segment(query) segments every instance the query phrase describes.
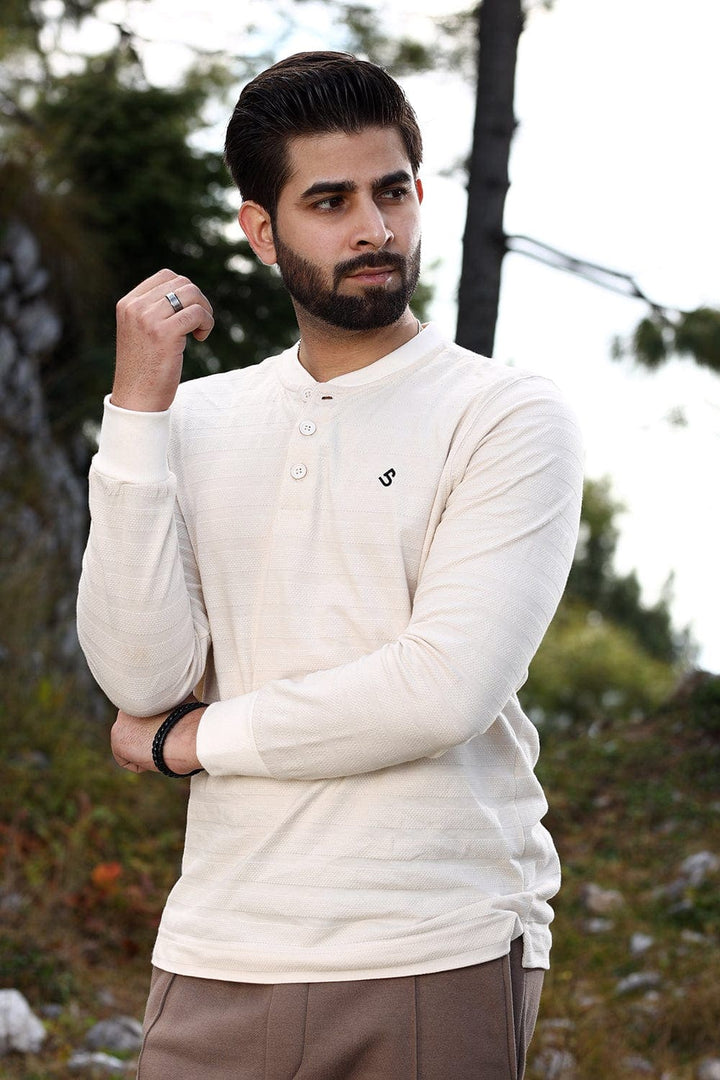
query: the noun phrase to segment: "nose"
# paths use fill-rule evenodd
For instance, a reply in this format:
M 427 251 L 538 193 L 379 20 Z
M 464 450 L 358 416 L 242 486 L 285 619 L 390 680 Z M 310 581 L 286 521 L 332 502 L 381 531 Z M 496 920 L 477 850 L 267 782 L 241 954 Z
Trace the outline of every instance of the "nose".
M 381 208 L 376 203 L 372 198 L 359 206 L 353 224 L 353 231 L 352 246 L 361 249 L 369 247 L 378 250 L 382 248 L 393 239 L 394 235 L 388 226 Z

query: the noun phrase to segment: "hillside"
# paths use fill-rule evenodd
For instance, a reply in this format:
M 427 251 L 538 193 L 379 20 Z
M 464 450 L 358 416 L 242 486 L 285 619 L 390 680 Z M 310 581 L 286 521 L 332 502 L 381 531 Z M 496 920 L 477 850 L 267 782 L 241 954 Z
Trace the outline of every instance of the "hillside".
M 547 821 L 557 840 L 564 866 L 564 887 L 556 902 L 555 945 L 538 1031 L 531 1053 L 528 1080 L 620 1080 L 642 1076 L 668 1080 L 696 1080 L 710 1069 L 706 1059 L 720 1058 L 720 1010 L 718 944 L 720 933 L 720 678 L 697 673 L 655 716 L 593 725 L 591 731 L 543 729 L 542 777 L 552 807 Z M 147 960 L 163 897 L 176 871 L 181 847 L 186 789 L 160 777 L 122 772 L 109 763 L 103 725 L 87 725 L 69 688 L 42 681 L 1 718 L 7 737 L 0 790 L 0 852 L 2 856 L 0 958 L 3 986 L 21 989 L 49 1032 L 41 1053 L 1 1059 L 0 1074 L 8 1080 L 47 1080 L 68 1075 L 68 1059 L 97 1020 L 121 1014 L 141 1017 L 148 976 Z

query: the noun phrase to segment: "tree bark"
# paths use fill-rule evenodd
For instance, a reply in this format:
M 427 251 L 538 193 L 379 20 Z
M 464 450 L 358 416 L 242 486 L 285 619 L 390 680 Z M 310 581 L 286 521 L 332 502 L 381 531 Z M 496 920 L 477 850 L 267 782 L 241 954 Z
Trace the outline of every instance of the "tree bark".
M 498 309 L 502 262 L 506 249 L 503 221 L 505 200 L 509 184 L 508 162 L 515 125 L 514 108 L 514 85 L 518 40 L 523 27 L 522 0 L 483 0 L 478 12 L 478 68 L 475 121 L 468 182 L 468 204 L 463 244 L 463 257 L 458 299 L 458 318 L 456 339 L 459 344 L 487 356 L 492 355 Z

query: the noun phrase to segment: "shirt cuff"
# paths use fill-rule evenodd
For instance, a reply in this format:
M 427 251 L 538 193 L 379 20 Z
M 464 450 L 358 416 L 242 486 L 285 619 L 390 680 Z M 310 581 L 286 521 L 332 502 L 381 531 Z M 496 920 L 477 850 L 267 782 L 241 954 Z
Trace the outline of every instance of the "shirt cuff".
M 167 450 L 169 438 L 170 410 L 162 412 L 142 412 L 125 409 L 112 404 L 108 395 L 105 399 L 103 420 L 99 440 L 99 449 L 93 460 L 94 467 L 103 474 L 117 480 L 134 483 L 165 483 L 169 478 L 170 474 L 167 462 Z
M 258 690 L 223 702 L 212 703 L 205 711 L 198 726 L 196 752 L 201 765 L 210 776 L 252 776 L 267 777 L 271 776 L 256 747 L 252 726 L 252 714 Z

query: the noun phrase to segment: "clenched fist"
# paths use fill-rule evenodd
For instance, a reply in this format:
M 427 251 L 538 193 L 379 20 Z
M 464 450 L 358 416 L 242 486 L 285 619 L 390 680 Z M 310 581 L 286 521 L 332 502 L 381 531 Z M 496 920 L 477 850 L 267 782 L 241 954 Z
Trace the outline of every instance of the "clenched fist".
M 214 325 L 212 307 L 200 289 L 188 279 L 168 269 L 164 269 L 144 281 L 117 303 L 117 343 L 115 376 L 111 399 L 113 405 L 137 411 L 164 411 L 172 404 L 180 381 L 186 336 L 191 333 L 198 341 L 206 340 Z M 174 293 L 183 306 L 177 312 L 167 298 L 167 293 Z

